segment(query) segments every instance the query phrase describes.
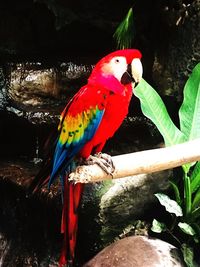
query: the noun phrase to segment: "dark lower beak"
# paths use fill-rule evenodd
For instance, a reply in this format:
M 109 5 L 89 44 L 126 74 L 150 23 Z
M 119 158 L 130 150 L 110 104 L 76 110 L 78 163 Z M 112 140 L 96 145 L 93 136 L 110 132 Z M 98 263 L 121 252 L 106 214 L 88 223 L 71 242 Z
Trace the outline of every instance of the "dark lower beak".
M 135 81 L 133 77 L 132 78 L 131 69 L 131 64 L 129 64 L 127 68 L 127 71 L 122 75 L 121 82 L 123 85 L 126 85 L 133 82 L 135 83 Z

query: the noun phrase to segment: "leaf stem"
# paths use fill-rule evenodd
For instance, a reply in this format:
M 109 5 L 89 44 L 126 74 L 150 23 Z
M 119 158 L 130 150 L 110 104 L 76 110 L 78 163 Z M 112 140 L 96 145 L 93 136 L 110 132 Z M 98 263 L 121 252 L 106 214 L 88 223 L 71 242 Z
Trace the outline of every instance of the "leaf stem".
M 186 219 L 188 218 L 191 213 L 192 205 L 192 203 L 191 198 L 192 200 L 191 190 L 190 179 L 187 174 L 187 171 L 186 173 L 184 168 L 184 174 L 183 178 L 184 186 L 184 192 L 185 208 L 185 215 Z
M 180 241 L 170 230 L 171 229 L 166 229 L 166 232 L 175 240 L 176 240 L 177 243 L 181 246 L 182 245 Z

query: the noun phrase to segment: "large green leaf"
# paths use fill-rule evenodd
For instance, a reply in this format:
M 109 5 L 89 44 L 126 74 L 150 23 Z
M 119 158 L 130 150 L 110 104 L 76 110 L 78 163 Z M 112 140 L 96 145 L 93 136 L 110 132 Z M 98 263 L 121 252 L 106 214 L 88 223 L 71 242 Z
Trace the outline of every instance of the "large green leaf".
M 141 107 L 144 114 L 146 116 L 153 121 L 154 125 L 155 124 L 162 135 L 164 139 L 166 147 L 167 146 L 168 146 L 184 142 L 185 141 L 185 137 L 181 132 L 174 124 L 171 119 L 163 102 L 161 98 L 155 90 L 143 79 L 142 79 L 140 83 L 138 85 L 134 90 L 134 94 L 138 97 L 141 103 Z
M 197 64 L 185 85 L 184 90 L 184 99 L 179 111 L 180 124 L 180 128 L 183 133 L 184 133 L 188 141 L 189 140 L 190 140 L 200 137 L 200 63 L 198 64 Z

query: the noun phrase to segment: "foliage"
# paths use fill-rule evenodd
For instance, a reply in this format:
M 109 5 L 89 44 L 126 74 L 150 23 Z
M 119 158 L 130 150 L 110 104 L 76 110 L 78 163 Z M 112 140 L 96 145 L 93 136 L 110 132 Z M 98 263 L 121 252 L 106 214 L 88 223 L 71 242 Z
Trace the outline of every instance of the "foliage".
M 120 49 L 130 48 L 131 46 L 134 35 L 133 15 L 133 11 L 132 8 L 130 8 L 126 16 L 122 22 L 120 23 L 115 32 L 113 36 L 117 43 L 117 47 Z
M 185 262 L 188 267 L 192 267 L 196 266 L 194 262 L 194 256 L 195 248 L 200 244 L 200 162 L 193 162 L 182 166 L 183 173 L 182 180 L 177 180 L 175 176 L 171 182 L 175 200 L 173 200 L 167 195 L 159 193 L 155 194 L 160 203 L 164 206 L 166 210 L 170 215 L 170 222 L 160 222 L 154 218 L 151 230 L 157 233 L 165 232 L 171 236 L 177 241 L 181 248 Z M 135 89 L 135 94 L 140 100 L 143 114 L 153 121 L 162 135 L 166 146 L 174 145 L 182 142 L 191 140 L 196 138 L 200 138 L 200 63 L 197 64 L 185 85 L 184 90 L 184 96 L 182 104 L 179 111 L 180 129 L 177 128 L 172 121 L 162 100 L 155 90 L 143 79 Z

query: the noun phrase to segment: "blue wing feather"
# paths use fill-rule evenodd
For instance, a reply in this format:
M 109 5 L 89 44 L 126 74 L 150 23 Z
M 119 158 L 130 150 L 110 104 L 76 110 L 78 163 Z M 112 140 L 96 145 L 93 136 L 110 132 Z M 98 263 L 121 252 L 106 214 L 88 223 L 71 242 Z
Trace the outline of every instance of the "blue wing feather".
M 49 181 L 49 188 L 59 173 L 63 173 L 63 171 L 67 171 L 68 167 L 71 163 L 74 157 L 83 147 L 88 141 L 92 139 L 101 122 L 102 118 L 104 114 L 104 110 L 100 110 L 97 106 L 95 108 L 91 108 L 87 113 L 87 117 L 83 115 L 82 118 L 82 122 L 78 121 L 79 124 L 86 125 L 86 127 L 84 128 L 82 136 L 76 139 L 76 132 L 73 133 L 73 138 L 71 135 L 71 129 L 75 127 L 75 123 L 77 122 L 77 116 L 69 117 L 65 113 L 65 118 L 61 120 L 65 123 L 65 130 L 64 134 L 67 135 L 68 133 L 68 138 L 62 142 L 65 138 L 61 135 L 63 134 L 62 130 L 63 126 L 61 124 L 61 133 L 57 143 L 54 155 L 53 169 L 52 170 Z

